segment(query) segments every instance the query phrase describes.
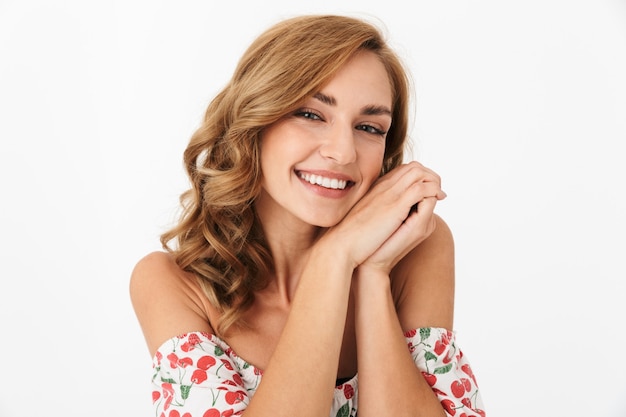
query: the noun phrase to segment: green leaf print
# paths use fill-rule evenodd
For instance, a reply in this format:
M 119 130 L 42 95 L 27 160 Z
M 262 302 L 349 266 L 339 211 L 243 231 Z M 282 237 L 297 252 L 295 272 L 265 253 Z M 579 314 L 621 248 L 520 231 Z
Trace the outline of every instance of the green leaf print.
M 350 409 L 348 402 L 339 409 L 336 415 L 336 417 L 349 417 Z
M 424 357 L 426 361 L 432 360 L 436 360 L 437 358 L 437 356 L 431 352 L 429 351 L 425 351 L 424 356 Z
M 180 387 L 182 399 L 185 400 L 188 398 L 190 392 L 191 386 L 192 385 L 181 385 Z
M 216 356 L 220 356 L 224 354 L 224 352 L 219 346 L 215 346 L 214 353 Z
M 431 329 L 429 328 L 423 328 L 423 327 L 419 329 L 419 330 L 421 341 L 422 342 L 430 337 Z
M 166 383 L 176 384 L 176 381 L 174 379 L 170 378 L 163 378 L 162 376 L 161 381 L 161 382 Z
M 452 367 L 452 364 L 449 364 L 442 367 L 435 368 L 433 372 L 435 374 L 442 374 L 446 373 L 450 371 Z

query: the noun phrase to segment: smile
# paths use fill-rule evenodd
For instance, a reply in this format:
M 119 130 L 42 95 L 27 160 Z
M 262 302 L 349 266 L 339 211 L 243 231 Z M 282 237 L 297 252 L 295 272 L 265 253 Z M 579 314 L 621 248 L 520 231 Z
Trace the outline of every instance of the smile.
M 298 172 L 298 176 L 302 179 L 314 185 L 318 185 L 325 188 L 342 190 L 345 189 L 349 182 L 345 180 L 333 179 L 329 178 L 318 175 Z

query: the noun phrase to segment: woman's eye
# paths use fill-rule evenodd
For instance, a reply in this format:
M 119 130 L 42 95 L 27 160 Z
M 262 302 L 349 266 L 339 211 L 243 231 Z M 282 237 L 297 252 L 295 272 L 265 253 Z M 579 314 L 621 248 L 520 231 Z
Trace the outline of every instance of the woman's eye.
M 296 116 L 305 118 L 313 120 L 322 120 L 321 116 L 318 114 L 312 111 L 308 110 L 300 110 L 295 113 Z
M 377 128 L 373 126 L 364 124 L 365 125 L 361 125 L 357 126 L 357 129 L 360 130 L 364 131 L 368 133 L 384 136 L 387 132 Z

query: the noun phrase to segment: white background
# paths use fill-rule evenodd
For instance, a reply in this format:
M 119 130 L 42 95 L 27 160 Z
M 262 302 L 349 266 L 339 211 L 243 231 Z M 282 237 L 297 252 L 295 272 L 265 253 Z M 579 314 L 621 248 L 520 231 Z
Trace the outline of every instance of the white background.
M 274 0 L 253 2 L 213 1 L 0 1 L 0 237 L 0 416 L 152 416 L 150 390 L 151 362 L 128 298 L 128 278 L 137 259 L 159 247 L 158 236 L 174 217 L 186 180 L 182 170 L 182 152 L 212 96 L 225 84 L 241 54 L 253 38 L 279 19 L 302 13 L 338 13 L 377 18 L 385 24 L 392 43 L 409 66 L 416 84 L 415 128 L 411 131 L 415 157 L 441 174 L 448 197 L 437 208 L 455 233 L 457 252 L 456 331 L 478 377 L 488 416 L 626 416 L 625 250 L 626 220 L 624 145 L 626 138 L 626 3 L 617 0 L 437 1 L 327 1 L 301 2 Z

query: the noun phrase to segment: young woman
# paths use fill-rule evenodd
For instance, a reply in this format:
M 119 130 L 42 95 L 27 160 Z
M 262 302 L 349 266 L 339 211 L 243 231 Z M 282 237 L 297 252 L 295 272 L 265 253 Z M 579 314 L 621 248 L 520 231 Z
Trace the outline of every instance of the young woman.
M 131 278 L 131 298 L 154 362 L 153 401 L 157 416 L 213 417 L 234 415 L 257 416 L 356 416 L 402 416 L 485 415 L 472 369 L 456 343 L 453 331 L 454 277 L 453 238 L 444 221 L 433 212 L 438 201 L 446 198 L 438 174 L 416 162 L 403 163 L 407 137 L 409 82 L 402 64 L 373 25 L 355 18 L 327 15 L 294 17 L 275 25 L 254 41 L 242 58 L 230 82 L 209 105 L 203 124 L 194 134 L 183 156 L 192 186 L 181 198 L 184 209 L 179 223 L 161 237 L 165 251 L 149 254 L 136 265 Z

